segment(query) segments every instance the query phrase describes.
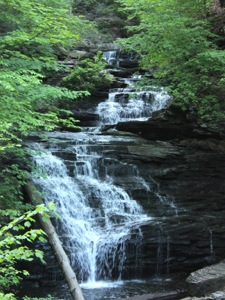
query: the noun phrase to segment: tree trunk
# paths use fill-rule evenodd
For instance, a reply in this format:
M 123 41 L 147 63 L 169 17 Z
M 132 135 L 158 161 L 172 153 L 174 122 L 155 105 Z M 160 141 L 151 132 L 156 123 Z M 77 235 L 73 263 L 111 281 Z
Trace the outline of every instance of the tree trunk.
M 43 221 L 42 217 L 39 213 L 38 217 L 41 225 L 46 234 L 47 234 L 50 245 L 51 245 L 56 257 L 60 267 L 62 270 L 64 274 L 65 279 L 69 287 L 70 292 L 72 296 L 73 300 L 84 300 L 84 298 L 80 287 L 77 281 L 76 275 L 75 274 L 70 264 L 69 258 L 68 257 L 64 250 L 60 241 L 53 225 L 49 219 L 46 223 L 46 221 Z M 30 199 L 31 199 L 31 202 L 36 204 L 38 203 L 36 202 L 43 203 L 40 196 L 38 192 L 32 183 L 30 183 L 26 185 L 26 190 Z

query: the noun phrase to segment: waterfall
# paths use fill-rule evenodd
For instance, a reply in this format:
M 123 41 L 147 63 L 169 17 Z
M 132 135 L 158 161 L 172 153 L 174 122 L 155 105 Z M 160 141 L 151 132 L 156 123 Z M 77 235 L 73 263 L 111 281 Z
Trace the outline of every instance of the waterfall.
M 138 263 L 138 256 L 141 252 L 140 246 L 142 238 L 141 226 L 155 219 L 150 215 L 145 213 L 139 203 L 128 192 L 130 186 L 146 191 L 147 196 L 152 187 L 139 174 L 137 167 L 127 162 L 121 162 L 119 158 L 113 157 L 108 158 L 107 153 L 113 149 L 111 145 L 126 141 L 131 142 L 132 137 L 114 137 L 115 141 L 110 136 L 106 136 L 87 131 L 76 133 L 47 133 L 51 140 L 50 144 L 45 142 L 33 143 L 29 145 L 36 166 L 32 176 L 35 184 L 41 191 L 46 202 L 53 201 L 60 216 L 60 220 L 55 220 L 55 225 L 60 238 L 80 281 L 90 286 L 102 280 L 122 280 L 125 270 L 127 247 L 131 238 L 134 242 L 135 256 L 134 262 L 136 271 L 141 272 Z M 159 88 L 148 91 L 134 91 L 132 80 L 128 81 L 130 86 L 125 89 L 110 90 L 109 98 L 104 102 L 99 104 L 96 110 L 100 117 L 101 123 L 110 124 L 123 120 L 149 118 L 152 112 L 165 106 L 170 97 L 163 89 Z M 118 184 L 121 175 L 129 178 L 128 188 L 126 189 Z M 158 270 L 160 266 L 161 246 L 159 244 L 158 253 Z
M 110 90 L 108 98 L 106 102 L 101 102 L 98 106 L 96 111 L 100 118 L 102 124 L 114 124 L 118 122 L 132 120 L 146 120 L 151 116 L 153 112 L 162 109 L 169 102 L 170 97 L 163 88 L 152 87 L 147 90 L 135 90 L 132 86 L 134 81 L 127 81 L 130 87 L 126 88 L 115 89 Z
M 115 185 L 112 177 L 107 170 L 107 159 L 105 162 L 99 153 L 92 152 L 89 145 L 83 144 L 78 140 L 75 144 L 69 145 L 62 151 L 72 153 L 76 156 L 76 160 L 69 163 L 57 156 L 55 152 L 59 151 L 58 147 L 55 143 L 51 149 L 45 149 L 43 145 L 34 143 L 32 146 L 35 151 L 42 150 L 42 154 L 34 157 L 36 165 L 36 174 L 34 174 L 34 182 L 44 194 L 45 202 L 54 201 L 58 212 L 61 216 L 58 225 L 58 232 L 66 250 L 70 254 L 72 265 L 75 269 L 79 279 L 91 283 L 101 279 L 107 280 L 112 279 L 121 279 L 122 275 L 124 262 L 126 258 L 126 241 L 130 238 L 131 232 L 138 228 L 137 239 L 141 237 L 139 226 L 152 218 L 144 213 L 142 207 L 133 199 L 128 194 L 124 189 Z M 133 166 L 128 167 L 130 173 L 133 168 L 134 184 L 141 185 L 145 188 L 149 188 L 143 179 L 138 180 L 139 177 Z

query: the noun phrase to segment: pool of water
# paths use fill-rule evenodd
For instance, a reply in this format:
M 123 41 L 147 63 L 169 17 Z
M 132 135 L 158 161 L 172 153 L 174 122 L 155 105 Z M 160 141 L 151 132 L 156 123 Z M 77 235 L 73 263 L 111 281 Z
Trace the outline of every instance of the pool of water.
M 90 283 L 81 284 L 81 286 L 85 300 L 106 300 L 124 298 L 131 297 L 136 295 L 169 293 L 170 292 L 185 293 L 186 288 L 185 285 L 185 274 L 180 274 L 179 276 L 173 277 L 154 277 L 147 280 L 139 280 L 119 281 L 109 282 L 101 281 L 93 283 L 89 282 Z M 25 282 L 20 292 L 20 296 L 26 295 L 32 297 L 45 297 L 48 295 L 52 295 L 55 300 L 70 300 L 72 299 L 69 292 L 67 284 L 63 282 L 56 282 L 49 286 L 32 286 Z M 179 297 L 176 299 L 180 299 Z

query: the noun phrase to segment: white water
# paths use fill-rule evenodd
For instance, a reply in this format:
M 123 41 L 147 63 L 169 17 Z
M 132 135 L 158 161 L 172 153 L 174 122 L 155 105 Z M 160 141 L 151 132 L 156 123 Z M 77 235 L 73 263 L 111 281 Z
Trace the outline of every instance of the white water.
M 69 253 L 72 265 L 79 279 L 85 287 L 92 287 L 109 286 L 109 280 L 116 280 L 120 285 L 126 261 L 126 248 L 131 237 L 134 242 L 136 238 L 136 257 L 138 253 L 138 245 L 143 237 L 140 226 L 152 220 L 151 216 L 145 214 L 141 206 L 125 190 L 114 183 L 114 174 L 115 168 L 110 168 L 107 159 L 103 157 L 104 146 L 95 151 L 93 146 L 99 142 L 100 137 L 86 133 L 64 134 L 58 134 L 57 138 L 61 137 L 71 140 L 63 145 L 52 142 L 50 146 L 43 143 L 33 144 L 33 158 L 36 164 L 36 172 L 33 177 L 35 183 L 43 193 L 46 202 L 52 201 L 56 204 L 57 210 L 61 217 L 60 221 L 56 224 L 58 233 L 65 249 Z M 134 92 L 128 88 L 110 92 L 108 101 L 99 104 L 97 110 L 104 124 L 109 124 L 128 119 L 141 119 L 149 117 L 152 112 L 165 106 L 170 97 L 161 89 L 149 91 Z M 121 169 L 125 170 L 132 180 L 133 184 L 140 187 L 148 193 L 151 188 L 139 174 L 135 166 L 110 160 L 110 164 L 115 163 Z M 61 152 L 73 155 L 73 159 L 62 159 L 59 154 Z M 107 144 L 109 137 L 101 136 L 101 144 Z M 41 155 L 36 155 L 36 150 L 42 150 Z
M 165 107 L 170 99 L 170 97 L 163 88 L 157 88 L 151 87 L 150 90 L 135 91 L 133 88 L 122 88 L 110 91 L 107 101 L 100 103 L 97 108 L 96 113 L 99 114 L 101 123 L 104 124 L 114 124 L 118 122 L 132 120 L 146 120 L 151 117 L 152 113 Z M 132 87 L 134 82 L 128 81 L 126 82 Z
M 72 264 L 75 268 L 78 276 L 81 281 L 86 281 L 91 285 L 99 279 L 113 279 L 113 273 L 116 273 L 117 279 L 121 279 L 124 264 L 126 257 L 125 253 L 126 241 L 130 238 L 131 232 L 147 221 L 152 219 L 144 213 L 141 206 L 133 199 L 131 199 L 125 190 L 113 184 L 113 178 L 106 174 L 100 179 L 99 166 L 101 158 L 97 153 L 89 153 L 88 145 L 83 145 L 79 144 L 65 149 L 71 153 L 76 153 L 77 158 L 74 162 L 73 175 L 69 174 L 69 170 L 64 162 L 52 153 L 56 149 L 46 150 L 40 155 L 34 157 L 39 175 L 35 176 L 34 183 L 39 186 L 44 193 L 46 202 L 51 201 L 55 202 L 58 212 L 61 216 L 60 228 L 58 228 L 66 250 L 71 253 L 71 258 Z M 140 177 L 139 183 L 144 189 L 147 184 Z M 38 149 L 41 145 L 33 144 L 34 148 Z M 137 239 L 142 235 L 139 232 Z M 134 178 L 138 178 L 136 173 Z
M 103 58 L 107 61 L 108 65 L 119 66 L 119 62 L 118 58 L 119 52 L 116 50 L 112 50 L 110 51 L 104 51 L 103 54 Z

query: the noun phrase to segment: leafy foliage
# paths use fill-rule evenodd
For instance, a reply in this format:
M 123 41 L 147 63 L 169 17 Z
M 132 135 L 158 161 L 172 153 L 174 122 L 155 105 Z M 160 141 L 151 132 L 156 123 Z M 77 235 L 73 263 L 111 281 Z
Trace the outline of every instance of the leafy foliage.
M 83 90 L 87 90 L 91 92 L 92 91 L 102 87 L 103 85 L 107 86 L 111 81 L 111 77 L 109 74 L 101 72 L 105 67 L 106 66 L 106 62 L 102 59 L 102 55 L 100 51 L 94 58 L 95 59 L 85 59 L 81 60 L 79 65 L 76 65 L 72 72 L 67 76 L 63 78 L 63 80 L 62 84 L 66 86 L 68 88 L 73 89 L 74 86 L 78 86 Z
M 8 216 L 11 218 L 15 217 L 18 213 L 20 211 L 31 207 L 28 205 L 24 205 L 23 200 L 24 196 L 22 192 L 22 188 L 25 183 L 30 177 L 30 175 L 28 171 L 20 169 L 17 164 L 12 164 L 4 167 L 0 175 L 0 181 L 1 185 L 0 194 L 0 201 L 1 205 L 0 214 L 5 217 Z
M 55 128 L 59 122 L 59 112 L 57 108 L 58 101 L 65 101 L 78 98 L 84 93 L 43 84 L 46 72 L 52 71 L 62 68 L 58 66 L 55 48 L 62 46 L 70 47 L 75 45 L 81 37 L 90 27 L 88 23 L 69 13 L 69 1 L 41 1 L 31 0 L 33 1 L 22 0 L 16 1 L 12 0 L 6 1 L 0 0 L 1 10 L 0 16 L 1 38 L 0 53 L 1 57 L 0 64 L 1 69 L 0 78 L 0 116 L 1 120 L 0 133 L 1 149 L 20 143 L 21 135 L 26 135 L 32 130 L 44 129 L 51 130 Z M 70 119 L 69 126 L 76 126 Z
M 173 96 L 176 103 L 186 110 L 190 110 L 203 120 L 207 121 L 212 120 L 216 121 L 224 119 L 224 83 L 225 67 L 224 63 L 225 57 L 225 52 L 216 47 L 217 36 L 212 34 L 209 22 L 206 17 L 208 14 L 211 1 L 207 1 L 201 0 L 197 1 L 191 0 L 186 1 L 180 0 L 151 1 L 145 0 L 136 1 L 132 0 L 119 0 L 124 6 L 130 18 L 139 18 L 139 24 L 128 28 L 134 35 L 121 42 L 125 46 L 136 51 L 140 56 L 143 68 L 153 69 L 155 77 L 159 79 L 171 88 L 168 89 Z
M 67 46 L 75 44 L 81 38 L 82 34 L 86 31 L 89 24 L 85 24 L 80 18 L 75 16 L 70 13 L 70 9 L 71 1 L 61 1 L 63 0 L 56 1 L 52 0 L 48 1 L 44 0 L 43 1 L 31 0 L 33 1 L 21 0 L 17 1 L 13 0 L 6 1 L 2 0 L 0 2 L 2 8 L 0 17 L 2 24 L 1 31 L 3 32 L 4 40 L 3 47 L 7 44 L 12 47 L 13 51 L 15 50 L 15 46 L 17 44 L 16 49 L 23 53 L 27 54 L 27 52 L 31 53 L 40 58 L 40 54 L 43 55 L 43 50 L 45 47 L 49 56 L 49 51 L 54 45 L 58 44 Z
M 18 270 L 16 267 L 16 263 L 21 260 L 30 261 L 34 259 L 35 257 L 39 259 L 44 263 L 43 254 L 40 250 L 36 249 L 33 250 L 29 248 L 29 245 L 38 239 L 42 242 L 46 241 L 45 240 L 45 233 L 40 229 L 33 229 L 31 227 L 35 220 L 35 215 L 40 214 L 45 218 L 49 219 L 49 213 L 55 211 L 55 206 L 51 203 L 47 208 L 43 205 L 38 205 L 35 210 L 26 212 L 26 213 L 10 222 L 10 223 L 0 228 L 0 285 L 1 291 L 0 296 L 4 295 L 3 299 L 14 299 L 12 294 L 3 295 L 5 290 L 9 289 L 9 287 L 13 285 L 17 285 L 21 280 L 22 276 L 25 276 L 29 274 L 26 270 Z

